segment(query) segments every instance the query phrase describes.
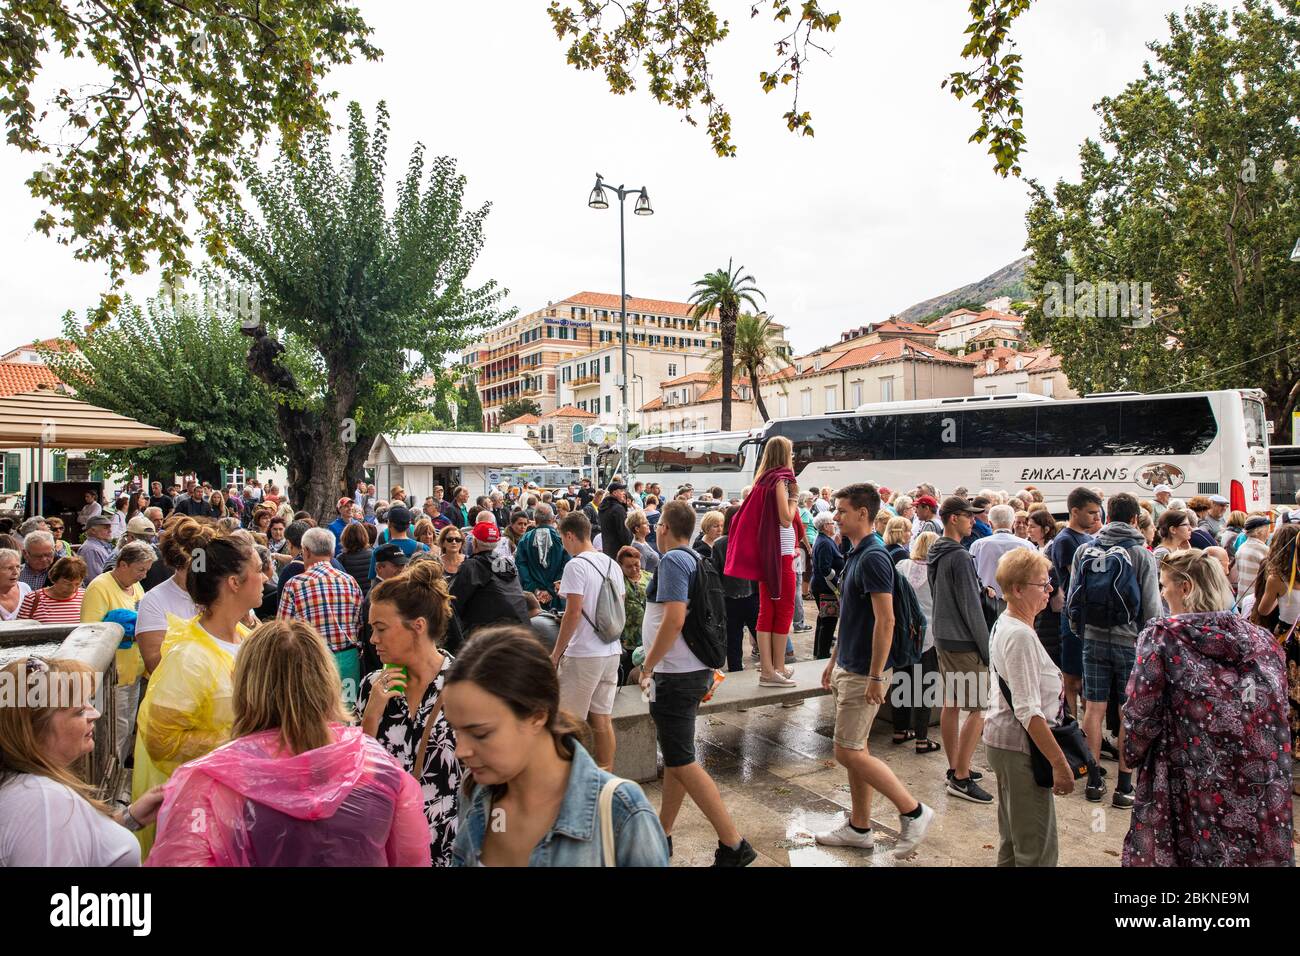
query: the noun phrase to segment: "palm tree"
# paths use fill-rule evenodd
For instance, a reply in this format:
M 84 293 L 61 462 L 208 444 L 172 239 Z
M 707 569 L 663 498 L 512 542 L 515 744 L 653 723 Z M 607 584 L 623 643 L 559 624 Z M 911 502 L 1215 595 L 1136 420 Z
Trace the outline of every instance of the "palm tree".
M 776 373 L 791 366 L 787 356 L 788 348 L 783 340 L 781 331 L 767 314 L 755 315 L 744 312 L 736 321 L 732 363 L 747 374 L 760 415 L 765 422 L 770 418 L 760 392 L 760 379 L 765 375 Z M 720 379 L 723 366 L 722 351 L 720 347 L 710 354 L 711 361 L 707 371 L 715 383 Z
M 747 303 L 757 312 L 759 307 L 753 296 L 766 297 L 754 284 L 752 275 L 742 274 L 744 266 L 733 269 L 730 258 L 728 267 L 709 273 L 694 283 L 695 289 L 688 301 L 694 305 L 692 316 L 698 328 L 700 322 L 716 311 L 719 317 L 721 346 L 720 353 L 722 396 L 720 429 L 724 431 L 731 430 L 732 385 L 737 322 L 742 304 Z

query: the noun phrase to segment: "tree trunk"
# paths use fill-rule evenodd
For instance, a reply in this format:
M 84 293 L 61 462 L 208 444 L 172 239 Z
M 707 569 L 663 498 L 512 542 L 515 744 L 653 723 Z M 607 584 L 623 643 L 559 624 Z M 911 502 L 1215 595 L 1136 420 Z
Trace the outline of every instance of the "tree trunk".
M 303 508 L 311 487 L 319 442 L 320 421 L 318 416 L 304 407 L 295 407 L 286 401 L 277 401 L 275 412 L 278 433 L 285 444 L 287 456 L 287 491 L 290 503 L 296 508 Z M 264 327 L 255 329 L 243 331 L 255 339 L 248 352 L 247 362 L 250 373 L 265 382 L 276 392 L 291 395 L 299 404 L 306 401 L 292 373 L 279 362 L 284 346 L 266 333 Z
M 758 410 L 763 421 L 768 422 L 770 418 L 760 391 L 760 383 L 757 369 L 752 367 L 748 370 L 752 389 Z
M 723 305 L 720 310 L 721 362 L 721 405 L 720 430 L 724 432 L 732 430 L 732 391 L 734 356 L 734 349 L 738 308 Z

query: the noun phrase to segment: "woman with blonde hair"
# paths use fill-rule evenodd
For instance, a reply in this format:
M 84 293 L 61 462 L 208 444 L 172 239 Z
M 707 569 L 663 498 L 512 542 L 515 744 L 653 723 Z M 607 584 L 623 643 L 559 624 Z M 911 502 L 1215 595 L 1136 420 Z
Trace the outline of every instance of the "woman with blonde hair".
M 338 670 L 322 636 L 303 620 L 276 620 L 261 624 L 243 643 L 234 672 L 231 741 L 178 769 L 167 785 L 149 866 L 429 866 L 427 831 L 418 784 L 375 739 L 347 722 Z M 193 827 L 194 819 L 203 819 L 204 827 Z
M 71 769 L 95 748 L 94 725 L 101 714 L 93 705 L 97 680 L 90 666 L 72 659 L 47 660 L 32 656 L 15 659 L 0 669 L 0 685 L 15 689 L 16 697 L 0 706 L 0 867 L 58 866 L 69 867 L 139 866 L 141 848 L 130 832 L 154 820 L 164 793 L 160 787 L 144 792 L 124 810 L 112 811 L 95 795 L 95 790 Z
M 434 525 L 429 518 L 425 517 L 418 520 L 414 526 L 411 536 L 418 542 L 432 550 L 435 544 L 436 535 Z
M 458 572 L 465 559 L 464 551 L 465 535 L 461 529 L 448 525 L 438 532 L 436 541 L 438 550 L 437 555 L 442 565 L 445 575 L 449 578 Z
M 921 660 L 908 671 L 900 670 L 895 673 L 895 682 L 904 686 L 906 696 L 910 703 L 894 707 L 894 744 L 900 744 L 914 738 L 916 754 L 928 754 L 942 750 L 939 742 L 928 738 L 932 710 L 925 700 L 926 676 L 939 673 L 934 631 L 930 624 L 933 612 L 933 597 L 928 578 L 928 557 L 930 548 L 939 537 L 934 531 L 924 531 L 912 541 L 910 555 L 896 564 L 895 573 L 902 575 L 912 587 L 926 624 L 925 635 L 923 639 Z
M 912 523 L 910 519 L 898 515 L 898 517 L 888 517 L 885 526 L 883 537 L 886 548 L 895 566 L 910 556 L 908 548 L 912 535 Z
M 1035 619 L 1049 605 L 1051 561 L 1035 549 L 1017 548 L 1002 554 L 994 574 L 1008 606 L 995 622 L 989 645 L 991 704 L 982 730 L 987 759 L 997 778 L 999 846 L 997 865 L 1003 867 L 1055 867 L 1058 859 L 1058 837 L 1053 795 L 1068 796 L 1075 788 L 1075 775 L 1051 729 L 1061 723 L 1063 681 L 1060 669 L 1049 657 L 1034 629 Z M 1030 757 L 1034 748 L 1052 765 L 1051 789 L 1037 784 Z
M 1153 621 L 1140 633 L 1123 711 L 1124 760 L 1137 771 L 1132 823 L 1124 844 L 1123 866 L 1294 866 L 1291 778 L 1293 755 L 1287 708 L 1287 668 L 1273 635 L 1228 610 L 1233 598 L 1220 561 L 1199 550 L 1170 553 L 1160 565 L 1161 594 L 1171 614 Z
M 784 666 L 786 645 L 794 622 L 795 602 L 800 599 L 800 589 L 793 569 L 799 531 L 793 524 L 798 510 L 790 501 L 798 493 L 793 470 L 793 445 L 787 437 L 776 436 L 769 439 L 764 447 L 752 488 L 732 522 L 725 574 L 759 581 L 758 641 L 761 671 L 759 685 L 765 687 L 789 687 L 796 684 Z
M 451 656 L 439 648 L 446 640 L 452 616 L 452 601 L 443 573 L 436 561 L 426 560 L 411 564 L 405 572 L 373 586 L 369 594 L 370 640 L 384 666 L 363 676 L 356 706 L 362 717 L 362 729 L 377 740 L 418 781 L 423 792 L 427 850 L 434 866 L 449 866 L 456 829 L 457 793 L 464 771 L 456 757 L 456 738 L 443 711 L 442 690 Z

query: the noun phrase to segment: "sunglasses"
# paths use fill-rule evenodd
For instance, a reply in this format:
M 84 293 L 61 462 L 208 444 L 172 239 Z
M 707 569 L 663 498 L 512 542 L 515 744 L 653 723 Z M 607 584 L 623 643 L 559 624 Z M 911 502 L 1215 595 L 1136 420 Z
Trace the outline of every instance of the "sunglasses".
M 463 543 L 464 539 L 460 537 L 446 537 L 443 542 L 444 545 L 455 544 Z

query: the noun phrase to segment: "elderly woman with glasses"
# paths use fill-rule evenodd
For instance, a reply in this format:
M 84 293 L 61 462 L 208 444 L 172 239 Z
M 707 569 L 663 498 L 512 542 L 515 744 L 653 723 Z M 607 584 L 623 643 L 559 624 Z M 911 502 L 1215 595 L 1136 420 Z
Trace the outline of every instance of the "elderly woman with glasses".
M 997 865 L 1007 867 L 1056 866 L 1058 854 L 1058 838 L 1053 795 L 1069 795 L 1074 789 L 1074 774 L 1051 730 L 1062 719 L 1062 674 L 1040 643 L 1034 627 L 1035 618 L 1047 606 L 1052 590 L 1049 559 L 1035 549 L 1015 548 L 1000 557 L 995 577 L 1007 603 L 990 636 L 989 657 L 991 705 L 982 730 L 987 759 L 997 778 L 999 845 Z M 1037 748 L 1052 764 L 1052 788 L 1038 786 L 1032 769 L 1031 746 Z

